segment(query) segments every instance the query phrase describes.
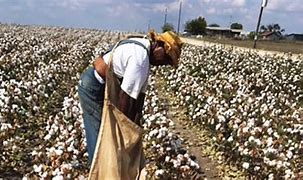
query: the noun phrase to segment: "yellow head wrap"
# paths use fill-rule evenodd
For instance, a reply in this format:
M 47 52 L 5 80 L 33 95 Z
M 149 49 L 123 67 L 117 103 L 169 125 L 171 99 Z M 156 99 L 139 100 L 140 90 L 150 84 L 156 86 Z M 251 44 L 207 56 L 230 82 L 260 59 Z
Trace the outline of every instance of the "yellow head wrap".
M 168 54 L 172 60 L 172 66 L 177 67 L 178 65 L 178 60 L 180 56 L 181 52 L 182 45 L 183 43 L 180 39 L 175 33 L 171 31 L 167 31 L 163 33 L 159 34 L 157 34 L 154 31 L 148 32 L 151 39 L 156 41 L 160 41 L 164 42 L 164 48 L 166 52 L 166 54 Z

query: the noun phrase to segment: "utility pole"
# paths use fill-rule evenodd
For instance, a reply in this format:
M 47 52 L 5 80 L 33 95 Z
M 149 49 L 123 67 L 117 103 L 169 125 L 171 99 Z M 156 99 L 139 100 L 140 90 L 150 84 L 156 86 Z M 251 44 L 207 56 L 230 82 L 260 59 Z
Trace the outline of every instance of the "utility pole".
M 230 21 L 229 26 L 231 29 L 231 25 L 233 20 L 232 19 L 232 15 L 230 15 Z
M 180 24 L 181 12 L 182 1 L 180 1 L 179 13 L 178 24 L 177 30 L 177 34 L 179 34 L 179 28 Z
M 268 0 L 262 0 L 262 3 L 260 11 L 257 25 L 254 38 L 254 43 L 253 48 L 256 48 L 256 44 L 258 37 L 258 33 L 261 19 L 264 7 L 266 7 Z
M 148 27 L 147 32 L 149 32 L 150 28 L 150 24 L 151 20 L 149 18 L 148 23 Z
M 167 9 L 166 7 L 165 12 L 164 25 L 166 24 L 167 16 Z

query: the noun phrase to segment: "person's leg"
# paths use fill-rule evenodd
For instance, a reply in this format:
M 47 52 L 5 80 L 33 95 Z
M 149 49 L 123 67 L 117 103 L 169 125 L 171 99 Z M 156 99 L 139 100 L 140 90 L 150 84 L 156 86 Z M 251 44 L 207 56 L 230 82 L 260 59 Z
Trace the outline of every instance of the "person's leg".
M 103 106 L 104 94 L 105 85 L 100 84 L 97 80 L 94 75 L 94 69 L 90 66 L 86 71 L 82 73 L 79 83 L 78 88 L 78 93 L 83 114 L 83 118 L 86 136 L 89 165 L 92 163 L 94 152 L 99 131 L 100 124 L 100 120 L 102 115 L 102 110 Z

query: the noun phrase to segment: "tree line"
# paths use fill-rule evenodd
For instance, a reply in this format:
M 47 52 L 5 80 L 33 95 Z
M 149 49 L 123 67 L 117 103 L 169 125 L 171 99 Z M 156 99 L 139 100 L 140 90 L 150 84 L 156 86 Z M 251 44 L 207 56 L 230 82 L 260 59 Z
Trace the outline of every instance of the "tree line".
M 187 21 L 184 26 L 184 31 L 190 34 L 195 35 L 205 35 L 206 33 L 207 22 L 204 17 L 198 16 L 200 17 Z M 260 28 L 260 32 L 276 32 L 281 33 L 285 31 L 285 30 L 281 28 L 279 24 L 270 24 L 266 25 L 262 25 Z M 169 31 L 174 31 L 174 27 L 172 23 L 165 23 L 162 27 L 162 32 Z M 243 25 L 241 23 L 235 22 L 230 25 L 230 29 L 238 29 L 242 30 L 243 29 Z M 208 27 L 220 27 L 220 25 L 213 23 L 214 24 L 209 24 Z M 253 36 L 254 34 L 254 32 L 249 33 Z

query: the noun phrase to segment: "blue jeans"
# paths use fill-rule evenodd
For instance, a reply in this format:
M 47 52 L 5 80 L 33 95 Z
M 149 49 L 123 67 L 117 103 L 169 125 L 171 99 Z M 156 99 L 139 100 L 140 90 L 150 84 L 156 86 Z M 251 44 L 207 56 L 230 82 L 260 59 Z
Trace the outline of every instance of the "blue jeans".
M 101 84 L 94 76 L 94 67 L 88 67 L 81 75 L 78 87 L 78 93 L 83 114 L 83 118 L 85 130 L 87 145 L 88 157 L 89 165 L 91 165 L 93 157 L 100 126 L 102 113 L 104 96 L 105 84 Z

